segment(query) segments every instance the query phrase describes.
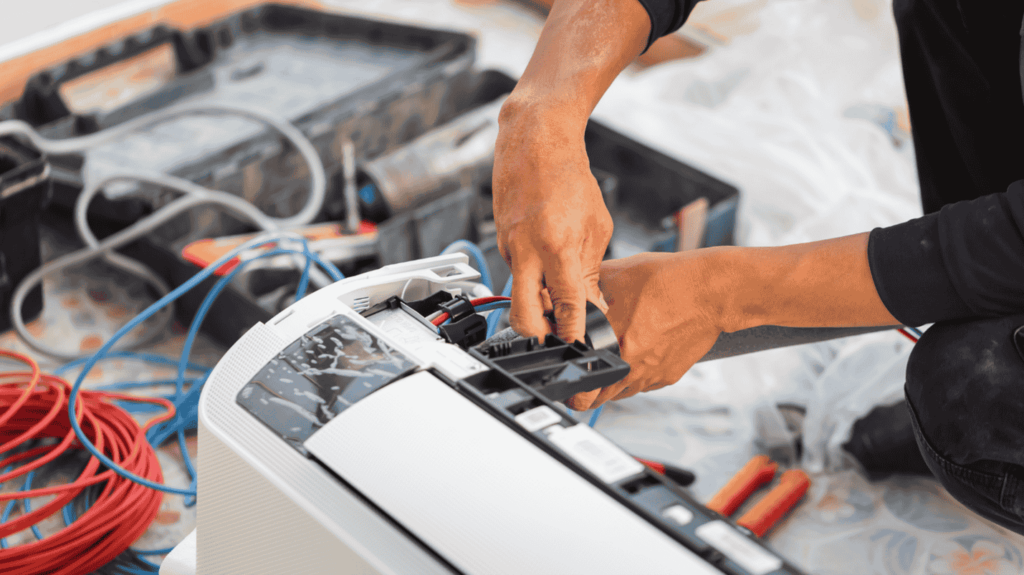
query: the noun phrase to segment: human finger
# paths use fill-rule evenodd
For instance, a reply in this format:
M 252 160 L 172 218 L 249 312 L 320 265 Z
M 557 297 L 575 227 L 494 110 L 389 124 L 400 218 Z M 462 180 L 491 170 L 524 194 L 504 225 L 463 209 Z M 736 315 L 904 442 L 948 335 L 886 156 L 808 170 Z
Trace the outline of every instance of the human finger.
M 544 279 L 551 301 L 556 321 L 556 334 L 566 342 L 585 341 L 585 320 L 586 290 L 578 253 L 563 251 L 548 258 L 544 263 Z
M 578 393 L 566 401 L 566 405 L 571 409 L 578 411 L 586 411 L 593 404 L 601 390 L 597 389 L 591 391 Z
M 551 331 L 550 326 L 544 316 L 545 309 L 542 294 L 542 274 L 539 258 L 526 259 L 518 257 L 513 257 L 513 282 L 511 294 L 512 302 L 509 314 L 509 320 L 513 329 L 522 336 L 543 338 Z

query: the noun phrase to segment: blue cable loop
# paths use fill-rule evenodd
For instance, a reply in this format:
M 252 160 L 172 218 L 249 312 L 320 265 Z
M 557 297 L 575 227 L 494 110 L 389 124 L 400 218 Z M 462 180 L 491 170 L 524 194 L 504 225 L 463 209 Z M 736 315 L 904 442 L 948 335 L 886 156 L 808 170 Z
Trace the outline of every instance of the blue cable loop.
M 496 301 L 475 306 L 475 312 L 484 312 L 497 310 L 502 309 L 509 309 L 511 306 L 511 302 L 507 300 L 502 301 Z
M 149 550 L 141 550 L 133 548 L 132 549 L 133 552 L 140 555 L 163 555 L 171 552 L 175 547 L 168 547 L 168 548 Z
M 171 385 L 176 385 L 176 379 L 165 379 L 163 380 L 142 381 L 128 382 L 119 382 L 97 386 L 93 389 L 100 391 L 113 391 L 145 387 Z M 203 378 L 194 377 L 185 380 L 191 384 L 194 384 L 199 381 L 202 381 Z
M 497 329 L 502 313 L 492 314 L 487 318 L 487 330 L 486 337 L 489 338 L 493 336 Z M 512 291 L 513 279 L 511 273 L 500 295 L 507 297 L 510 297 L 511 291 Z
M 77 515 L 73 509 L 73 502 L 70 502 L 62 508 L 62 512 L 64 521 L 66 527 L 71 525 L 75 521 L 77 520 Z
M 301 274 L 294 301 L 298 301 L 304 297 L 308 288 L 310 268 L 312 263 L 312 258 L 306 257 L 304 266 Z M 309 254 L 308 247 L 303 251 L 307 254 Z
M 138 568 L 135 573 L 146 575 L 157 575 L 160 565 L 149 561 L 140 555 L 144 555 L 136 550 L 136 554 L 140 556 L 136 558 L 151 570 L 149 571 L 145 571 Z
M 21 491 L 26 491 L 30 490 L 35 471 L 31 471 L 27 474 L 25 483 Z M 35 524 L 30 527 L 37 540 L 42 540 L 43 536 L 37 526 Z M 24 513 L 27 514 L 31 513 L 31 505 L 29 497 L 23 500 Z
M 589 427 L 593 428 L 598 420 L 604 408 L 604 405 L 602 405 L 595 410 L 594 410 L 591 416 L 589 423 Z
M 0 524 L 6 524 L 17 501 L 18 500 L 9 500 L 0 518 Z M 19 491 L 26 491 L 30 490 L 35 471 L 31 471 L 26 475 L 26 479 Z M 31 528 L 37 540 L 41 540 L 43 537 L 35 524 Z M 31 509 L 28 498 L 22 500 L 25 507 L 25 514 L 29 513 Z M 0 538 L 0 548 L 5 549 L 9 547 L 6 538 Z
M 158 572 L 159 566 L 151 563 L 148 565 L 152 565 L 152 570 L 144 570 L 140 568 L 131 566 L 118 566 L 117 568 L 122 573 L 126 575 L 156 575 Z M 144 561 L 141 557 L 137 558 Z
M 92 356 L 87 359 L 71 390 L 68 409 L 70 424 L 83 447 L 110 469 L 122 477 L 139 484 L 158 491 L 183 495 L 195 495 L 195 490 L 176 488 L 156 483 L 123 469 L 101 452 L 89 441 L 77 420 L 75 410 L 78 393 L 88 373 L 96 363 L 110 352 L 113 345 L 129 332 L 169 303 L 177 299 L 210 276 L 225 263 L 235 257 L 242 251 L 270 243 L 276 243 L 280 239 L 274 238 L 259 244 L 244 244 L 233 249 L 184 283 L 151 305 L 121 328 Z M 332 277 L 343 278 L 335 266 L 325 263 L 317 256 L 311 253 L 303 240 L 305 254 L 326 270 Z M 193 386 L 190 392 L 198 390 L 199 386 Z
M 178 367 L 178 373 L 176 383 L 176 392 L 180 397 L 183 392 L 184 378 L 189 356 L 196 337 L 204 319 L 215 300 L 221 292 L 243 268 L 248 263 L 264 257 L 270 257 L 284 253 L 298 253 L 291 250 L 277 248 L 250 260 L 241 263 L 229 273 L 219 279 L 208 293 L 194 317 L 185 340 Z M 177 413 L 172 421 L 177 425 L 177 438 L 184 462 L 191 478 L 195 480 L 196 474 L 193 463 L 186 447 L 184 423 L 185 419 L 181 413 Z M 296 296 L 297 300 L 305 294 L 308 283 L 309 267 L 315 256 L 306 248 L 302 251 L 306 256 L 306 263 Z M 195 504 L 194 495 L 187 495 L 185 503 L 186 507 L 190 507 Z M 330 274 L 335 281 L 342 279 L 340 272 L 336 275 Z
M 488 264 L 482 250 L 475 244 L 467 240 L 459 239 L 448 246 L 440 253 L 443 255 L 451 253 L 454 251 L 465 251 L 473 257 L 479 270 L 481 277 L 481 283 L 487 287 L 493 293 L 494 288 Z
M 179 359 L 175 358 L 170 358 L 156 354 L 128 351 L 112 351 L 99 360 L 114 359 L 133 359 L 150 363 L 161 364 L 171 366 L 179 366 Z M 81 358 L 67 363 L 55 369 L 52 374 L 59 376 L 74 368 L 87 362 L 91 358 Z M 188 365 L 188 370 L 193 371 L 210 371 L 210 367 L 195 364 L 190 362 Z

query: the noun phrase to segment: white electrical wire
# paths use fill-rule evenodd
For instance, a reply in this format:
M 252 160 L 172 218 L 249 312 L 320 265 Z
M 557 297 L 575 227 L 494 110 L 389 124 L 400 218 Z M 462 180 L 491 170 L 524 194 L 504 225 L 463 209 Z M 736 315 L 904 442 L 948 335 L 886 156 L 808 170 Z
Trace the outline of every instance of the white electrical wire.
M 207 114 L 226 114 L 246 117 L 266 124 L 277 130 L 294 145 L 309 167 L 310 188 L 306 203 L 298 213 L 286 218 L 271 218 L 245 200 L 232 194 L 208 189 L 187 180 L 166 174 L 139 172 L 123 172 L 84 186 L 75 206 L 75 226 L 86 245 L 83 249 L 48 263 L 31 273 L 20 283 L 12 295 L 11 316 L 14 327 L 27 344 L 40 352 L 63 359 L 75 359 L 84 355 L 54 349 L 35 339 L 28 331 L 21 315 L 21 309 L 27 293 L 49 273 L 101 256 L 108 262 L 138 276 L 158 289 L 161 296 L 169 292 L 169 287 L 154 273 L 141 263 L 111 251 L 141 237 L 187 210 L 204 205 L 216 205 L 241 215 L 265 231 L 276 230 L 308 224 L 320 213 L 326 193 L 326 172 L 315 148 L 302 132 L 288 122 L 263 112 L 241 107 L 218 105 L 194 104 L 181 106 L 139 118 L 91 135 L 63 140 L 51 140 L 43 137 L 25 122 L 15 121 L 0 122 L 0 135 L 22 135 L 42 151 L 49 154 L 65 154 L 83 151 L 112 140 L 124 134 L 186 115 Z M 90 202 L 106 184 L 126 180 L 138 181 L 176 190 L 185 194 L 145 218 L 101 242 L 97 240 L 88 225 L 87 212 Z M 318 270 L 311 274 L 312 281 L 321 287 L 332 281 Z M 159 321 L 168 323 L 172 316 L 169 308 Z M 135 341 L 137 346 L 145 341 Z
M 209 203 L 208 199 L 192 196 L 186 196 L 169 204 L 160 210 L 140 220 L 131 226 L 106 238 L 93 247 L 87 247 L 48 262 L 25 277 L 12 294 L 11 313 L 12 324 L 21 337 L 34 348 L 46 354 L 61 358 L 77 358 L 79 355 L 53 349 L 31 338 L 20 313 L 16 313 L 22 306 L 29 291 L 47 275 L 68 267 L 83 263 L 100 255 L 106 254 L 151 232 L 172 218 L 193 208 Z M 301 238 L 298 234 L 286 232 L 273 232 L 274 237 L 294 239 L 301 242 Z M 268 237 L 264 234 L 259 237 L 265 241 Z
M 106 177 L 94 184 L 87 184 L 80 193 L 75 205 L 74 218 L 76 230 L 88 247 L 98 246 L 98 241 L 88 225 L 87 217 L 89 204 L 104 186 L 120 181 L 131 181 L 145 183 L 182 192 L 184 195 L 200 199 L 207 205 L 215 205 L 244 216 L 264 232 L 294 227 L 293 218 L 282 219 L 268 216 L 249 202 L 233 194 L 208 189 L 183 178 L 165 174 L 136 171 L 116 174 Z M 322 271 L 311 269 L 310 274 L 311 279 L 317 287 L 323 287 L 333 282 Z M 304 266 L 304 260 L 299 256 L 295 256 L 297 265 Z M 124 257 L 112 253 L 104 255 L 109 259 L 113 256 Z

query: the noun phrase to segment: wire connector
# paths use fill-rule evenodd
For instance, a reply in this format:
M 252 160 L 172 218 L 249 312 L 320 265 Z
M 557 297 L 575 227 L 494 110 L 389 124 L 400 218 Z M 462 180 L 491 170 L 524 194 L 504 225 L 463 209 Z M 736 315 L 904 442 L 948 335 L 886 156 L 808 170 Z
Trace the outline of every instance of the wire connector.
M 453 299 L 438 304 L 438 308 L 443 312 L 447 313 L 450 319 L 452 324 L 461 321 L 467 317 L 475 314 L 475 309 L 469 298 L 464 295 L 459 295 Z
M 453 321 L 438 328 L 441 335 L 449 342 L 458 345 L 464 349 L 475 345 L 483 341 L 486 337 L 487 324 L 484 317 L 474 313 L 458 321 Z
M 460 295 L 451 300 L 438 304 L 438 308 L 450 318 L 449 322 L 439 327 L 439 333 L 449 342 L 465 348 L 478 344 L 486 339 L 487 324 L 483 317 L 475 312 L 475 308 L 470 299 L 464 295 Z

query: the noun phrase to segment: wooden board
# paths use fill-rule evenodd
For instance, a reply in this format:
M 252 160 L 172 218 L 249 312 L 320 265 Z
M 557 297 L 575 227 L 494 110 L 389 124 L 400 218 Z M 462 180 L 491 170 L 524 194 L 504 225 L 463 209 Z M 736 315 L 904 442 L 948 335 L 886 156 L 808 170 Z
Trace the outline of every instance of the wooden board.
M 158 24 L 164 24 L 173 28 L 186 30 L 205 25 L 231 14 L 268 1 L 266 0 L 177 0 L 168 4 L 142 12 L 119 21 L 110 23 L 58 43 L 0 63 L 0 104 L 7 103 L 20 97 L 28 79 L 39 71 L 59 64 L 73 57 L 87 53 L 122 38 L 148 29 Z M 322 7 L 318 0 L 275 0 L 276 3 L 313 7 Z

